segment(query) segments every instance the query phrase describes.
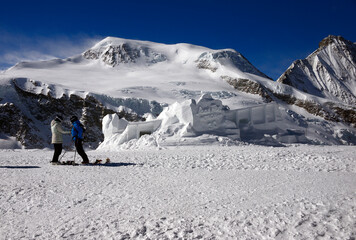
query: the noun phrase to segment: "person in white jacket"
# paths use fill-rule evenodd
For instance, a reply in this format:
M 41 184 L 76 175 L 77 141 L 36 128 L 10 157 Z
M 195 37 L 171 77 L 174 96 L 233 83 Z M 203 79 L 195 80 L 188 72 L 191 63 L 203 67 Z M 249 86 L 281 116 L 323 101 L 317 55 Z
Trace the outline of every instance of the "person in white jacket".
M 70 134 L 70 131 L 64 131 L 62 128 L 61 123 L 63 120 L 62 116 L 57 115 L 55 119 L 51 121 L 52 142 L 52 143 L 54 146 L 54 153 L 53 158 L 51 162 L 53 164 L 59 164 L 59 160 L 58 159 L 62 151 L 63 137 L 62 135 L 65 134 Z

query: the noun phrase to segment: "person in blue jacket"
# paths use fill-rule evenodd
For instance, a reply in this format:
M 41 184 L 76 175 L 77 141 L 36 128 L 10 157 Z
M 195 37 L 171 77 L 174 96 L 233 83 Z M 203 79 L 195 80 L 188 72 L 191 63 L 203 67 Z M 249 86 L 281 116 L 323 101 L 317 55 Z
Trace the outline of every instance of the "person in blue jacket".
M 71 123 L 72 123 L 73 127 L 71 131 L 72 139 L 74 140 L 76 149 L 78 153 L 82 158 L 83 159 L 82 164 L 88 164 L 89 162 L 89 160 L 83 148 L 83 134 L 84 128 L 82 124 L 81 124 L 79 120 L 76 116 L 72 116 L 70 119 Z

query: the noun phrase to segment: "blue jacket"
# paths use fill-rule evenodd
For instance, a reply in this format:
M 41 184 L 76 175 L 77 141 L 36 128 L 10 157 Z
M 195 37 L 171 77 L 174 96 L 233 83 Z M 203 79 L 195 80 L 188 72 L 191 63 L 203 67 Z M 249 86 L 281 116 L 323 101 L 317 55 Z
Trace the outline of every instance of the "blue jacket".
M 74 140 L 76 140 L 76 138 L 82 139 L 83 141 L 83 128 L 79 120 L 76 121 L 72 123 L 73 127 L 71 131 L 73 141 Z

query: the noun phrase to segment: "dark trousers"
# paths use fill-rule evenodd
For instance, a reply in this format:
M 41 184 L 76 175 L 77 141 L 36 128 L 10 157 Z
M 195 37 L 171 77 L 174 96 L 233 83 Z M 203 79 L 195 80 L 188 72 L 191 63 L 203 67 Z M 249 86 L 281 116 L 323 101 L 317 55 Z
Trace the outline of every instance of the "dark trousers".
M 59 144 L 54 144 L 54 153 L 53 157 L 52 162 L 58 162 L 58 159 L 62 151 L 62 143 L 57 143 Z
M 87 162 L 88 164 L 89 160 L 83 148 L 83 140 L 78 138 L 76 138 L 75 141 L 75 146 L 78 153 L 82 158 L 83 160 L 83 162 Z

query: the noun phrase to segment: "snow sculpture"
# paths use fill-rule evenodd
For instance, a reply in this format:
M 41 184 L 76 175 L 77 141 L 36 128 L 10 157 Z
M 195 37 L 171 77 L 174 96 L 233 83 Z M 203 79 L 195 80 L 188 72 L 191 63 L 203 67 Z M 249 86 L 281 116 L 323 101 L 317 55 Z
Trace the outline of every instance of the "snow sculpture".
M 224 106 L 220 100 L 214 99 L 208 94 L 204 94 L 197 102 L 193 99 L 185 101 L 181 103 L 175 103 L 165 108 L 157 119 L 149 118 L 144 122 L 129 122 L 120 118 L 115 114 L 105 116 L 103 120 L 103 131 L 105 139 L 98 149 L 110 149 L 129 141 L 133 139 L 139 139 L 142 135 L 151 134 L 157 143 L 180 141 L 182 138 L 195 137 L 207 134 L 227 137 L 233 140 L 240 140 L 240 130 L 246 127 L 262 128 L 275 128 L 275 122 L 280 119 L 278 108 L 275 104 L 267 104 L 241 109 L 230 110 L 227 106 Z
M 212 98 L 209 94 L 205 94 L 197 102 L 194 100 L 188 100 L 181 103 L 175 103 L 164 109 L 164 111 L 157 117 L 163 121 L 159 130 L 160 135 L 174 135 L 177 137 L 192 137 L 207 134 L 211 134 L 221 136 L 226 136 L 234 140 L 239 139 L 239 131 L 235 123 L 227 118 L 229 111 L 228 107 L 223 105 L 221 101 Z
M 235 122 L 228 119 L 229 108 L 226 106 L 224 106 L 220 100 L 213 99 L 210 94 L 205 94 L 200 98 L 198 102 L 192 110 L 194 118 L 193 119 L 193 124 L 192 126 L 197 135 L 206 134 L 204 133 L 215 134 L 221 136 L 226 136 L 230 138 L 235 140 L 240 138 L 240 134 Z
M 116 114 L 109 114 L 104 117 L 102 121 L 102 128 L 105 138 L 111 138 L 113 135 L 122 133 L 126 128 L 128 124 L 128 121 L 122 118 L 120 119 L 118 115 Z
M 139 139 L 142 135 L 146 134 L 150 134 L 158 129 L 157 128 L 161 125 L 161 120 L 155 120 L 144 122 L 129 122 L 122 118 L 120 119 L 117 114 L 107 114 L 103 119 L 102 129 L 104 136 L 104 142 L 99 145 L 98 149 L 110 149 L 129 141 L 133 139 Z

